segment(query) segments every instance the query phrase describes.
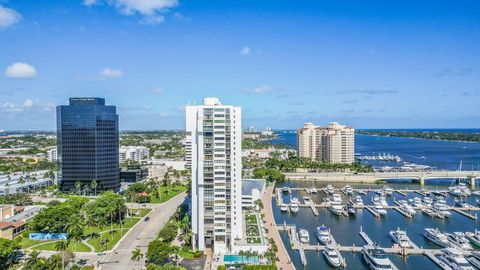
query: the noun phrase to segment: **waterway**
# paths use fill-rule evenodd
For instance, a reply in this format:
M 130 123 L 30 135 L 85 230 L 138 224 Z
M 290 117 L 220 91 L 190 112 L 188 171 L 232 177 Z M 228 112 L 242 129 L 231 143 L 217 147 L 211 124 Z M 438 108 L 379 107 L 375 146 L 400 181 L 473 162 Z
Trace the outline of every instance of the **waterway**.
M 398 228 L 406 230 L 410 238 L 417 246 L 427 248 L 441 248 L 424 239 L 423 234 L 424 228 L 429 227 L 437 228 L 446 232 L 480 230 L 480 221 L 473 220 L 454 212 L 451 218 L 445 219 L 431 218 L 418 211 L 412 219 L 408 219 L 395 210 L 388 210 L 387 216 L 376 218 L 366 210 L 359 210 L 355 216 L 343 217 L 338 217 L 330 213 L 329 209 L 319 209 L 319 216 L 314 216 L 310 208 L 301 208 L 297 214 L 283 213 L 272 200 L 275 219 L 277 224 L 295 224 L 298 229 L 303 228 L 309 231 L 311 245 L 317 244 L 315 233 L 317 227 L 323 224 L 329 227 L 337 242 L 343 245 L 362 246 L 366 244 L 358 234 L 361 228 L 368 234 L 373 241 L 384 247 L 389 247 L 393 245 L 389 232 Z M 465 169 L 477 168 L 480 157 L 480 143 L 469 143 L 402 138 L 368 136 L 356 135 L 356 153 L 367 155 L 382 153 L 388 153 L 401 156 L 403 160 L 417 164 L 427 165 L 441 169 L 457 169 L 461 160 Z M 286 233 L 280 234 L 292 260 L 297 269 L 331 269 L 320 252 L 306 251 L 308 265 L 303 268 L 298 251 L 290 250 L 290 244 Z M 440 269 L 425 256 L 409 256 L 405 259 L 399 256 L 387 255 L 399 269 Z M 360 254 L 344 253 L 347 264 L 347 269 L 368 269 Z M 280 133 L 280 137 L 273 143 L 286 143 L 294 147 L 296 146 L 295 134 L 290 132 Z M 440 181 L 428 181 L 426 187 L 430 189 L 445 188 L 452 183 L 452 179 L 444 179 Z M 391 188 L 412 189 L 420 189 L 420 185 L 396 181 L 388 183 Z M 287 182 L 277 184 L 277 187 L 289 186 L 306 188 L 311 187 L 314 183 L 306 182 Z M 411 192 L 407 197 L 396 193 L 386 199 L 389 205 L 394 205 L 393 200 L 408 199 L 419 195 Z M 349 184 L 355 188 L 382 188 L 384 184 L 380 185 Z M 311 198 L 317 203 L 321 203 L 326 195 L 322 191 Z M 369 192 L 367 196 L 362 196 L 365 203 L 370 205 L 373 192 Z M 292 196 L 300 198 L 306 195 L 304 191 L 293 191 Z M 472 205 L 480 197 L 471 196 L 468 200 Z M 447 196 L 448 205 L 454 205 L 453 196 Z M 291 195 L 283 195 L 284 202 L 288 203 Z M 347 204 L 348 198 L 342 194 L 343 204 Z M 317 182 L 317 188 L 321 188 L 327 184 Z M 346 184 L 333 184 L 337 188 L 341 188 Z

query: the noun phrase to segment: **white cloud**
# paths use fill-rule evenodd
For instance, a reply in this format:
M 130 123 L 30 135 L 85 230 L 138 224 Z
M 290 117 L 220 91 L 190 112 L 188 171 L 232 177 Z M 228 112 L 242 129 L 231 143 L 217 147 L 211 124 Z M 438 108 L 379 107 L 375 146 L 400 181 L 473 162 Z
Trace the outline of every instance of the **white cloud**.
M 258 94 L 265 94 L 270 92 L 273 91 L 273 88 L 268 86 L 260 86 L 262 87 L 258 87 L 253 89 L 253 93 Z
M 100 71 L 99 75 L 101 79 L 107 79 L 123 77 L 124 75 L 123 71 L 117 69 L 105 68 L 101 71 Z
M 154 94 L 159 95 L 163 95 L 165 93 L 163 89 L 161 88 L 156 88 L 154 89 L 153 89 L 150 91 Z
M 18 62 L 7 67 L 5 74 L 7 77 L 20 79 L 31 78 L 36 77 L 37 73 L 35 67 L 26 63 L 22 63 Z
M 251 49 L 249 47 L 245 47 L 240 50 L 240 55 L 245 56 L 247 56 L 251 54 Z
M 24 101 L 23 106 L 27 108 L 31 108 L 34 104 L 34 102 L 30 99 L 28 99 Z
M 9 8 L 4 7 L 0 5 L 0 29 L 8 27 L 17 23 L 21 20 L 21 15 L 14 10 Z
M 144 17 L 140 22 L 142 24 L 155 25 L 163 22 L 165 18 L 159 14 L 164 13 L 170 9 L 175 7 L 179 4 L 178 0 L 84 0 L 84 5 L 89 6 L 103 2 L 109 5 L 113 6 L 121 13 L 127 15 L 140 15 Z

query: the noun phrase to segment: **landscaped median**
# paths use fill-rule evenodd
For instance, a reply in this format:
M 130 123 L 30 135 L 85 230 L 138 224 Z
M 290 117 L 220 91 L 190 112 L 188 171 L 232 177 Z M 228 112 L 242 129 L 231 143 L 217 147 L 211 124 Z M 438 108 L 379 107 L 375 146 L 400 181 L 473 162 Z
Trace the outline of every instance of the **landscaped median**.
M 126 209 L 124 200 L 116 194 L 108 193 L 99 197 L 96 201 L 88 203 L 88 199 L 80 197 L 71 198 L 67 201 L 59 205 L 51 206 L 43 210 L 35 217 L 27 223 L 27 227 L 32 231 L 26 231 L 19 235 L 15 239 L 23 249 L 57 251 L 61 249 L 58 244 L 61 240 L 31 240 L 29 237 L 30 232 L 38 232 L 67 233 L 67 245 L 66 250 L 75 252 L 100 252 L 112 249 L 123 236 L 152 210 L 148 208 L 136 209 Z

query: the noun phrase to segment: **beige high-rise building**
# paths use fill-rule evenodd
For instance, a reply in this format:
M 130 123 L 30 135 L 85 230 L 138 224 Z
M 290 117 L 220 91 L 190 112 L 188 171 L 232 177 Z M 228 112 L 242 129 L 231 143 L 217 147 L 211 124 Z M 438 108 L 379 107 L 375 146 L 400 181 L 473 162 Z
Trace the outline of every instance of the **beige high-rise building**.
M 298 156 L 302 158 L 308 158 L 335 163 L 343 163 L 350 164 L 354 162 L 354 129 L 353 127 L 341 125 L 335 122 L 331 122 L 328 127 L 315 126 L 313 123 L 305 123 L 303 128 L 297 130 L 297 134 Z

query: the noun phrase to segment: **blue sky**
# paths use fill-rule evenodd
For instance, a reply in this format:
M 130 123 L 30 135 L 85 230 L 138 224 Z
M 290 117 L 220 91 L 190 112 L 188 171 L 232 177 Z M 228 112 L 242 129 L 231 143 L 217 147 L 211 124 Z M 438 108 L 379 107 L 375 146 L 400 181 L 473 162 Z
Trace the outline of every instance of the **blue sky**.
M 219 96 L 223 103 L 243 106 L 245 126 L 281 128 L 297 128 L 307 121 L 322 125 L 334 120 L 360 128 L 480 127 L 480 1 L 286 1 L 126 0 L 70 0 L 60 1 L 0 0 L 0 129 L 55 129 L 55 105 L 66 104 L 69 96 L 100 96 L 118 107 L 121 129 L 171 129 L 184 127 L 183 105 L 203 100 L 204 96 Z

